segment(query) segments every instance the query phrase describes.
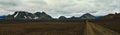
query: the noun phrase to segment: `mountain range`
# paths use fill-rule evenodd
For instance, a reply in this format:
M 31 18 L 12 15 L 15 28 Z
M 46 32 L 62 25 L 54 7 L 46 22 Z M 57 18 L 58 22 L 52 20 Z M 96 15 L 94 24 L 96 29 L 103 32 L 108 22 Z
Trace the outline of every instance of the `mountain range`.
M 44 20 L 48 20 L 52 19 L 52 17 L 48 15 L 44 12 L 40 12 L 32 13 L 34 14 L 24 11 L 16 11 L 14 14 L 6 16 L 6 19 L 39 19 Z
M 63 17 L 65 16 L 61 16 L 60 15 L 59 20 L 87 20 L 88 18 L 88 20 L 92 19 L 96 19 L 97 18 L 89 13 L 85 13 L 87 14 L 83 14 L 81 17 L 77 17 L 73 16 L 69 18 Z
M 17 11 L 11 15 L 8 15 L 4 18 L 7 19 L 16 19 L 23 20 L 28 19 L 33 20 L 31 19 L 36 20 L 52 20 L 56 18 L 53 18 L 49 15 L 44 12 L 42 12 L 30 13 L 26 11 Z M 80 17 L 73 17 L 75 16 L 68 18 L 66 18 L 65 16 L 61 16 L 56 20 L 84 20 L 89 19 L 87 20 L 95 19 L 97 18 L 89 13 L 85 13 L 87 14 L 84 14 Z

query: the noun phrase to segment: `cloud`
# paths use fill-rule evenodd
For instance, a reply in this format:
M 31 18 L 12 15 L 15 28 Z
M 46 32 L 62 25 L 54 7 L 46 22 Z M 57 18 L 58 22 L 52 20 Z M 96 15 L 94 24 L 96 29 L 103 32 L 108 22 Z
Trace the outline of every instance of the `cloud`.
M 0 10 L 1 8 L 0 12 L 5 14 L 0 14 L 1 15 L 5 15 L 11 12 L 22 10 L 23 11 L 28 11 L 33 13 L 39 11 L 45 11 L 45 12 L 53 17 L 58 17 L 62 15 L 65 16 L 69 17 L 72 16 L 80 16 L 85 13 L 90 13 L 96 16 L 100 16 L 103 15 L 101 16 L 106 15 L 110 13 L 119 12 L 120 12 L 120 0 L 0 0 Z

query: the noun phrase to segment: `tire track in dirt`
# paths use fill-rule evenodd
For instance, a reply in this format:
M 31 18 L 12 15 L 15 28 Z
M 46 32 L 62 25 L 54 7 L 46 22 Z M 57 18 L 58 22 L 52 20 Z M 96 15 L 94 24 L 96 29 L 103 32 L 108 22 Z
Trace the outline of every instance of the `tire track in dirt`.
M 120 33 L 114 31 L 101 26 L 94 23 L 88 22 L 86 22 L 86 29 L 84 31 L 84 35 L 120 35 Z

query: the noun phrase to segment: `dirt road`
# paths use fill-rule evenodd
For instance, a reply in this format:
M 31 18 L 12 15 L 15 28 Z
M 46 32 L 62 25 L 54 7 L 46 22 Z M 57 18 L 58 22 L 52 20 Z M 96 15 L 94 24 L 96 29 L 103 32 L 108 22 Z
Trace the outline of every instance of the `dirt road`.
M 94 23 L 88 22 L 86 22 L 86 29 L 84 31 L 84 35 L 120 35 L 119 33 L 111 30 L 103 27 Z

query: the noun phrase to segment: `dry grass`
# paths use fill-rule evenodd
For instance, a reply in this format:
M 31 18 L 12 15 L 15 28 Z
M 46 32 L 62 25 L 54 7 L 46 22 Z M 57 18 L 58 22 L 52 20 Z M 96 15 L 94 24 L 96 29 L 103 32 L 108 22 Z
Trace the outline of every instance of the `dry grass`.
M 62 22 L 58 21 L 60 22 L 42 22 L 36 21 L 38 22 L 3 22 L 8 24 L 2 24 L 4 23 L 0 24 L 0 35 L 83 35 L 84 33 L 85 25 L 86 27 L 86 22 L 84 21 L 79 21 L 73 22 L 67 21 L 69 22 L 65 21 L 65 22 L 60 21 Z M 112 21 L 91 21 L 89 22 L 95 23 L 104 27 L 112 30 L 120 33 L 120 27 L 119 29 L 120 25 L 120 22 L 118 21 L 114 21 L 110 20 Z
M 19 22 L 16 22 L 17 24 L 14 23 L 10 24 L 1 24 L 0 27 L 0 34 L 3 35 L 82 35 L 82 31 L 83 33 L 85 23 L 83 22 L 27 22 L 23 23 Z M 20 24 L 18 24 L 18 23 L 19 23 Z

